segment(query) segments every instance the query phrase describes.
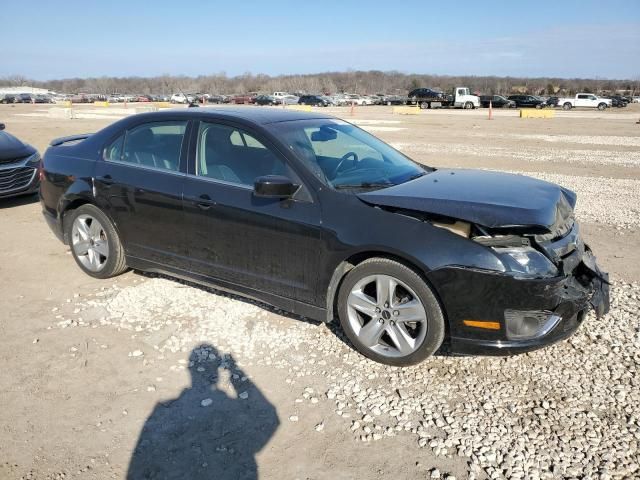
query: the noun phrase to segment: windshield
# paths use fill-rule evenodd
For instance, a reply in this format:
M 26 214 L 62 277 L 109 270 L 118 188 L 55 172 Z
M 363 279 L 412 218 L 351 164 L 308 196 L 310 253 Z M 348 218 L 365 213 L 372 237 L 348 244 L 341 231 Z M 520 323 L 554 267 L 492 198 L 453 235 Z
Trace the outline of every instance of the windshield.
M 292 149 L 308 168 L 324 183 L 336 189 L 376 189 L 403 183 L 432 171 L 429 167 L 420 166 L 399 152 L 377 138 L 361 129 L 344 121 L 333 119 L 314 119 L 310 120 L 283 122 L 276 124 L 271 128 L 277 128 L 276 134 Z

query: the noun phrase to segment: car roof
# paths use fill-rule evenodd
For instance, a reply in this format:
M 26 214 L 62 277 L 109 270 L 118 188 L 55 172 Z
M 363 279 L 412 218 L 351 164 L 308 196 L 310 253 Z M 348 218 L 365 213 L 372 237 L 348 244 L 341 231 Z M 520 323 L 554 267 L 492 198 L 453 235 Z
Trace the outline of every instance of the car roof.
M 174 118 L 176 116 L 188 118 L 207 116 L 218 119 L 240 120 L 256 124 L 263 125 L 280 122 L 315 119 L 329 119 L 335 117 L 319 113 L 276 108 L 254 107 L 206 107 L 179 110 L 173 109 L 145 114 L 149 119 L 162 119 L 170 116 Z

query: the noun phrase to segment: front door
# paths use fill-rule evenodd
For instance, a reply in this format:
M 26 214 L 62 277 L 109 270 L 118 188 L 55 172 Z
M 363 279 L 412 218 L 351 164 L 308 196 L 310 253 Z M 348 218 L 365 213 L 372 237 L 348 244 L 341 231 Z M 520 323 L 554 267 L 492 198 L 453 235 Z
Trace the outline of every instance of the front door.
M 105 150 L 102 161 L 97 162 L 95 177 L 95 186 L 98 205 L 108 213 L 115 223 L 128 255 L 164 264 L 180 267 L 184 261 L 182 194 L 185 173 L 181 169 L 181 160 L 184 144 L 187 121 L 156 122 L 139 124 L 113 140 Z
M 195 158 L 190 160 L 190 174 L 185 181 L 184 194 L 185 230 L 189 232 L 187 243 L 193 271 L 243 287 L 262 291 L 312 304 L 316 303 L 318 297 L 316 290 L 320 243 L 320 209 L 285 159 L 265 140 L 246 130 L 229 124 L 202 122 L 194 133 L 197 137 Z M 253 193 L 253 182 L 258 176 L 271 175 L 286 175 L 301 186 L 295 198 L 284 200 L 256 197 Z

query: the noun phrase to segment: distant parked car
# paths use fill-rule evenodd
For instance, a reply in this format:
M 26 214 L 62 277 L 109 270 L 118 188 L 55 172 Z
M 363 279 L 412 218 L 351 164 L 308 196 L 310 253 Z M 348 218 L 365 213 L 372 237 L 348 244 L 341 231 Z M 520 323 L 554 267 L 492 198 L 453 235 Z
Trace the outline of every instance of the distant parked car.
M 507 99 L 515 102 L 517 108 L 537 108 L 539 109 L 544 107 L 544 101 L 538 97 L 531 95 L 510 95 Z
M 321 96 L 315 95 L 304 95 L 299 97 L 298 104 L 305 105 L 309 105 L 321 107 L 326 107 L 330 104 L 328 100 Z
M 596 96 L 596 95 L 588 93 L 577 93 L 575 97 L 559 98 L 558 103 L 565 110 L 569 110 L 575 107 L 597 108 L 599 110 L 604 110 L 607 108 L 612 106 L 612 100 Z
M 545 100 L 544 105 L 545 107 L 549 107 L 554 108 L 558 106 L 559 98 L 560 97 L 555 96 L 551 96 Z
M 493 108 L 516 108 L 516 103 L 512 100 L 510 100 L 503 96 L 499 95 L 481 95 L 480 98 L 480 102 L 482 107 L 488 108 L 490 103 Z
M 269 105 L 271 106 L 276 105 L 277 101 L 276 100 L 273 96 L 269 95 L 258 95 L 255 99 L 254 103 L 258 105 Z
M 32 98 L 30 94 L 22 93 L 15 95 L 14 103 L 32 103 Z
M 29 194 L 37 192 L 39 185 L 40 156 L 37 150 L 30 145 L 24 143 L 12 135 L 5 131 L 5 125 L 0 122 L 0 198 Z
M 407 102 L 407 98 L 403 96 L 397 95 L 385 95 L 382 99 L 382 104 L 389 105 L 389 106 L 394 105 L 403 105 Z
M 220 95 L 209 95 L 207 99 L 207 103 L 214 104 L 219 104 L 224 103 L 224 97 Z
M 170 101 L 172 103 L 177 103 L 182 104 L 191 103 L 195 101 L 195 96 L 192 94 L 187 94 L 185 97 L 185 94 L 181 93 L 175 93 L 171 96 Z
M 288 95 L 283 97 L 282 97 L 278 100 L 280 104 L 289 105 L 293 105 L 298 104 L 299 97 L 295 95 Z
M 242 95 L 238 95 L 234 96 L 231 100 L 231 103 L 238 104 L 248 104 L 255 103 L 255 99 L 257 96 L 253 94 L 240 94 Z
M 610 106 L 615 107 L 622 108 L 627 106 L 629 102 L 626 97 L 624 97 L 620 95 L 613 95 L 608 97 L 612 100 L 612 105 Z
M 16 103 L 15 100 L 16 100 L 16 96 L 12 94 L 6 94 L 2 96 L 0 96 L 0 103 L 5 104 L 11 104 Z

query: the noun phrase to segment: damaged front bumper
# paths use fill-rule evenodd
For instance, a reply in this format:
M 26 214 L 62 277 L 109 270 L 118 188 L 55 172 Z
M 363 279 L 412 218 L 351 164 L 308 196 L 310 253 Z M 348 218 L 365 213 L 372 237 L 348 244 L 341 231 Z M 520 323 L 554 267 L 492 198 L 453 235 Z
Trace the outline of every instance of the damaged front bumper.
M 539 279 L 518 278 L 508 274 L 460 267 L 448 267 L 430 272 L 427 277 L 436 288 L 448 320 L 451 353 L 472 354 L 506 355 L 530 351 L 567 338 L 575 332 L 591 307 L 599 318 L 609 311 L 609 286 L 608 275 L 600 270 L 592 253 L 586 245 L 582 245 L 564 258 L 564 274 L 555 278 Z M 538 331 L 528 338 L 518 337 L 509 322 L 525 321 L 530 323 L 537 318 L 542 320 Z

